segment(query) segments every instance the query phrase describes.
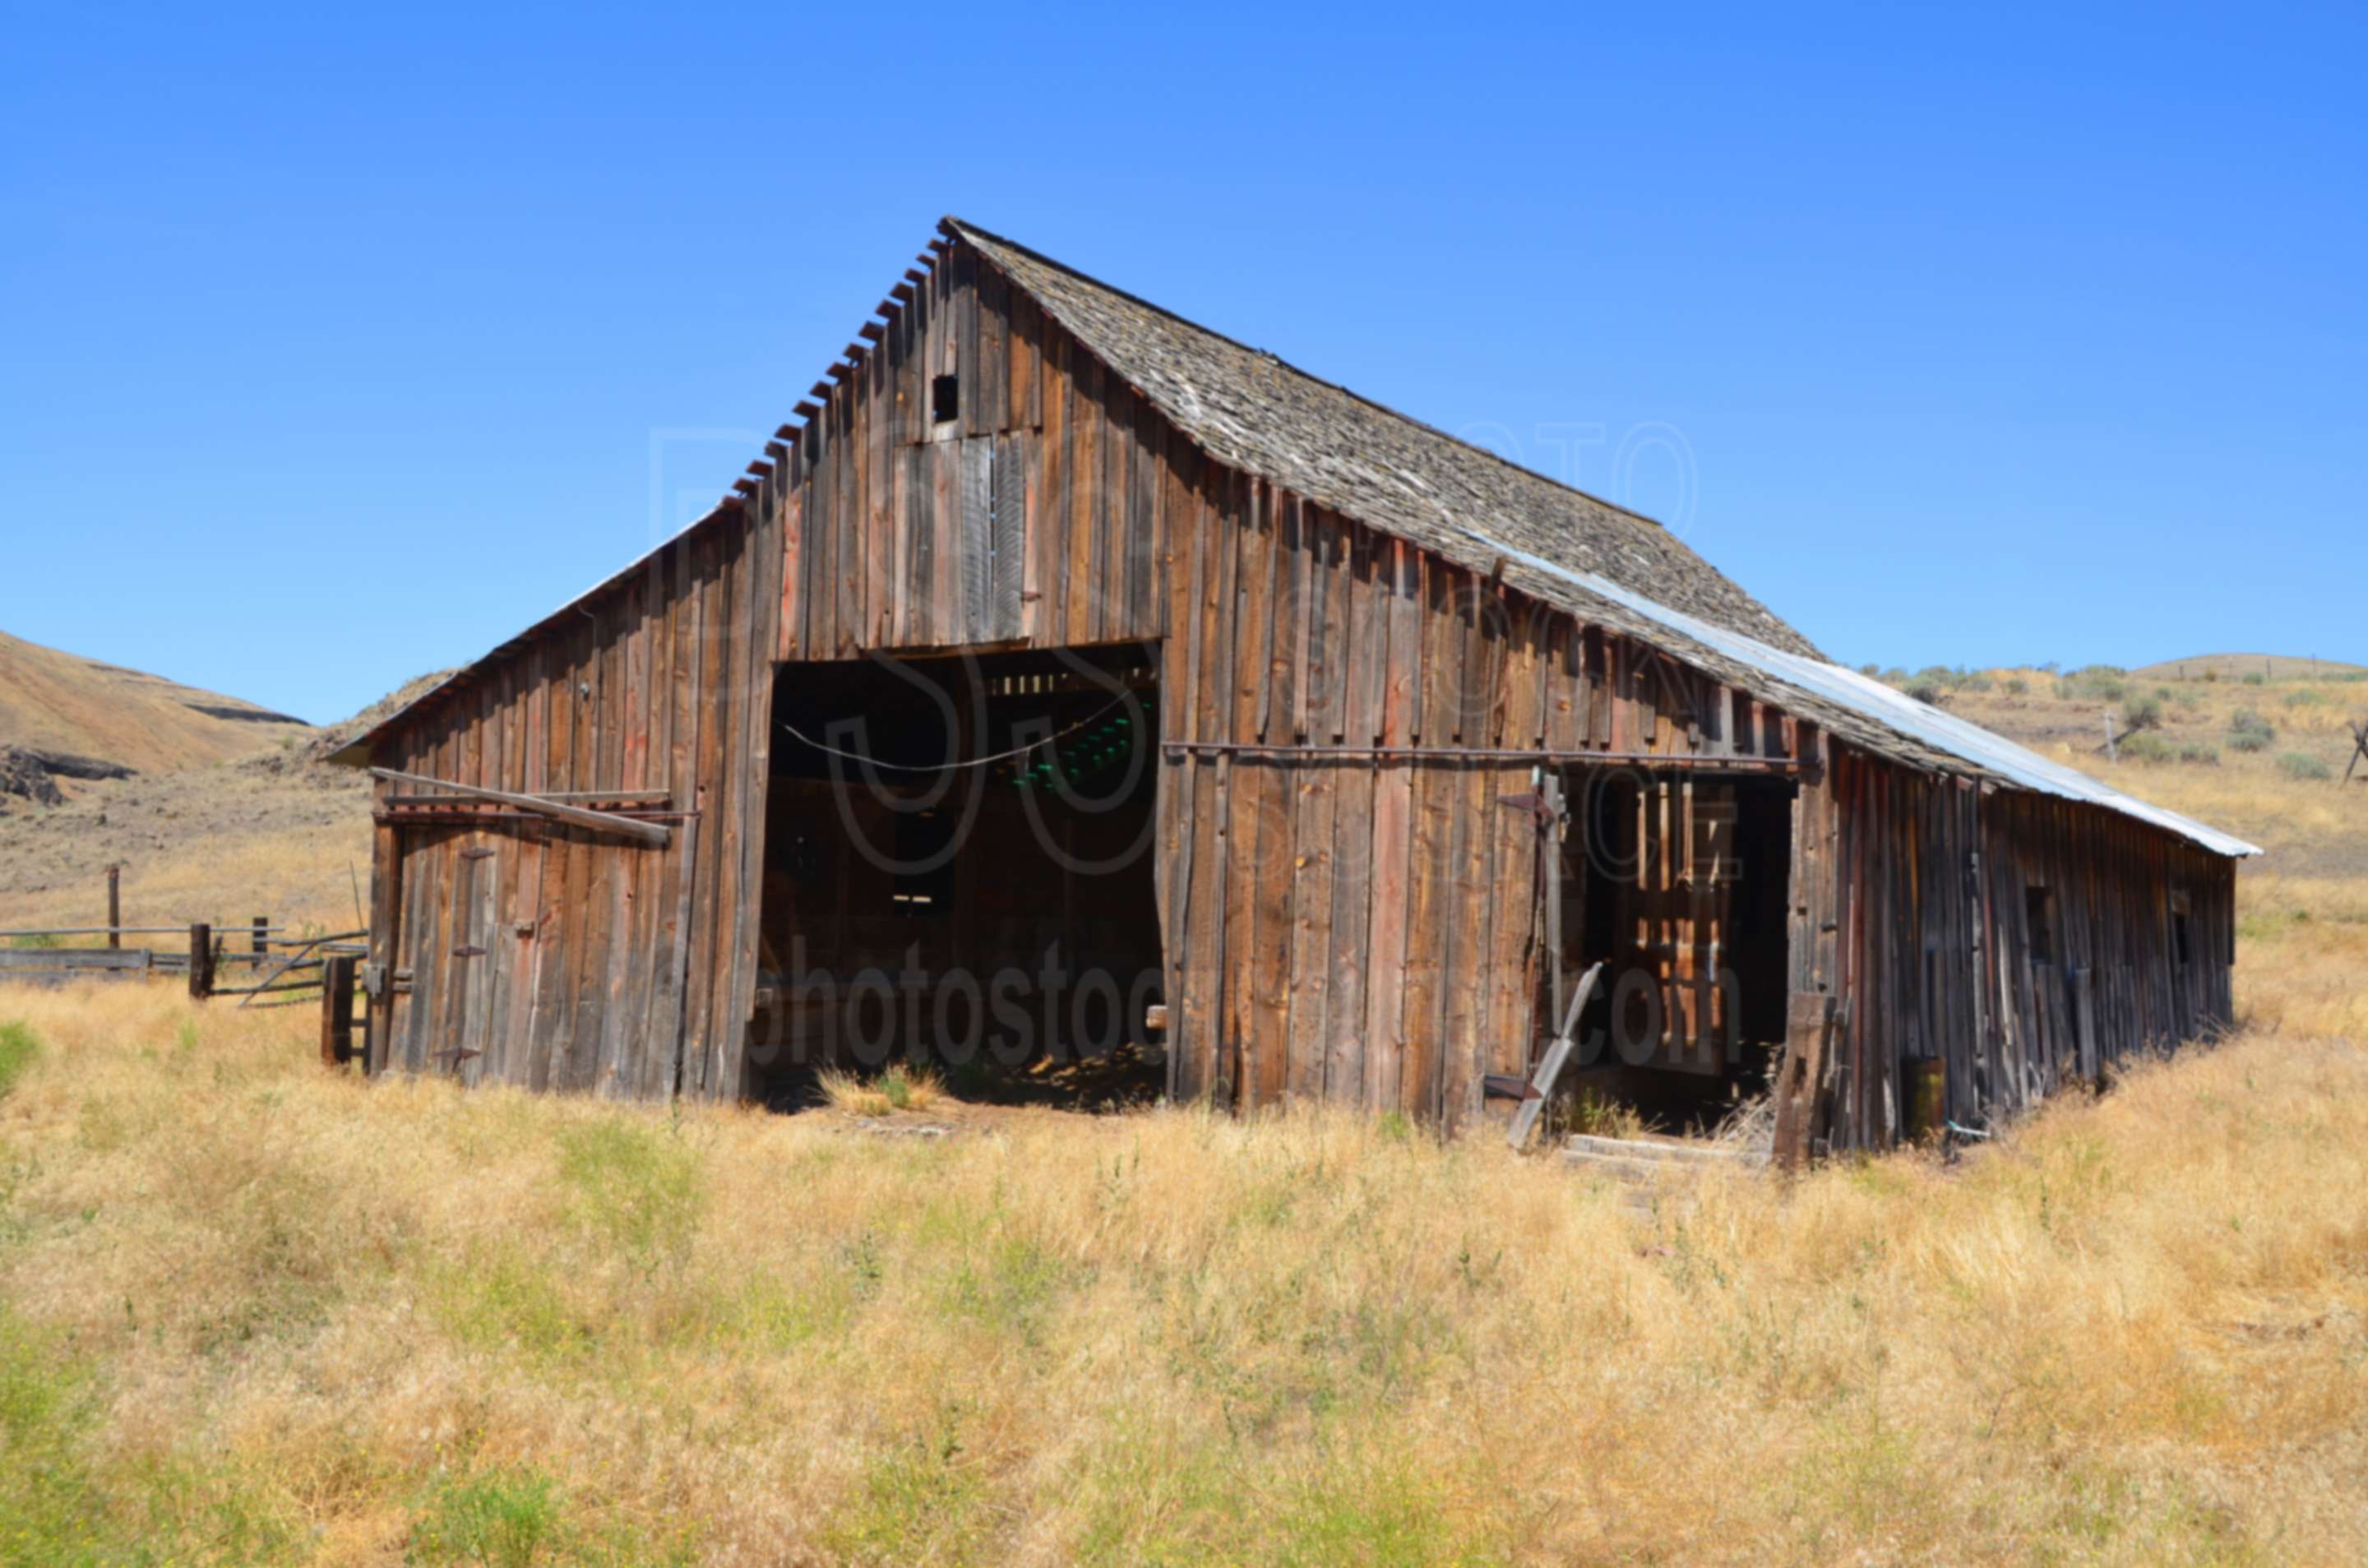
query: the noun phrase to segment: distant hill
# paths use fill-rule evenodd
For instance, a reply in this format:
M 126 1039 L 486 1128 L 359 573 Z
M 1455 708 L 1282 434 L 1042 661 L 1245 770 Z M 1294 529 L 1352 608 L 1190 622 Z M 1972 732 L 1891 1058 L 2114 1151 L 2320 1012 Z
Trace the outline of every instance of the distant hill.
M 229 733 L 225 738 L 173 712 L 191 701 L 257 711 L 249 705 L 0 638 L 0 696 L 23 704 L 14 670 L 31 666 L 47 684 L 37 690 L 73 696 L 79 725 L 40 733 L 142 757 L 152 765 L 135 775 L 56 776 L 40 767 L 11 783 L 9 761 L 26 756 L 0 740 L 0 929 L 88 926 L 103 915 L 104 871 L 120 866 L 125 915 L 134 923 L 243 920 L 256 913 L 347 928 L 356 924 L 357 892 L 367 881 L 370 849 L 370 781 L 366 774 L 320 759 L 443 677 L 424 676 L 338 724 L 313 729 L 279 716 L 233 720 L 192 713 Z M 125 705 L 140 718 L 185 736 L 181 749 L 127 747 L 117 739 Z
M 2215 678 L 2222 680 L 2240 679 L 2247 676 L 2261 676 L 2273 681 L 2338 678 L 2351 676 L 2368 676 L 2368 666 L 2339 661 L 2291 655 L 2226 653 L 2201 654 L 2180 659 L 2168 660 L 2129 672 L 2134 677 L 2159 681 Z
M 143 775 L 211 765 L 313 734 L 313 725 L 245 700 L 49 648 L 0 633 L 0 748 L 13 748 L 12 766 L 20 774 L 37 770 L 67 779 Z

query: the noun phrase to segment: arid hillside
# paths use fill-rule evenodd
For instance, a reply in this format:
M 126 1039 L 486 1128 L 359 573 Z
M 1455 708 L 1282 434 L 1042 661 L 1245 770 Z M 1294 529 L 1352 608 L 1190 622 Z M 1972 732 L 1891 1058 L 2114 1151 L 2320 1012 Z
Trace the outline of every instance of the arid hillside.
M 2257 674 L 2266 680 L 2321 680 L 2368 677 L 2368 666 L 2308 656 L 2234 653 L 2192 655 L 2161 662 L 2131 671 L 2133 678 L 2168 682 L 2211 680 L 2238 682 Z
M 70 714 L 82 745 L 117 744 L 117 753 L 151 759 L 128 776 L 61 779 L 50 800 L 0 792 L 0 929 L 91 926 L 103 920 L 105 869 L 120 865 L 124 919 L 133 926 L 241 922 L 256 914 L 294 924 L 355 924 L 356 883 L 368 876 L 369 795 L 366 777 L 321 761 L 353 734 L 442 676 L 423 676 L 343 723 L 325 727 L 189 715 L 194 727 L 171 712 L 170 692 L 230 710 L 248 706 L 0 636 L 0 661 L 16 659 L 0 676 L 0 706 Z M 12 684 L 18 667 L 36 672 L 29 698 Z M 186 752 L 170 737 L 192 733 Z
M 305 722 L 234 698 L 187 687 L 166 678 L 61 652 L 0 633 L 0 745 L 146 775 L 219 763 L 289 741 L 301 744 L 313 730 Z M 62 772 L 63 792 L 73 793 L 85 769 L 70 766 Z

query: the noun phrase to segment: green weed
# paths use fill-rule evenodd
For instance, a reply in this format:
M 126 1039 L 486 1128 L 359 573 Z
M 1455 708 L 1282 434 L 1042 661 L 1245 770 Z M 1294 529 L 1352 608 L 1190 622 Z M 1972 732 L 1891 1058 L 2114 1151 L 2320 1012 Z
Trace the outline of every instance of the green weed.
M 703 1206 L 704 1191 L 700 1160 L 677 1131 L 643 1127 L 620 1117 L 570 1126 L 560 1134 L 561 1176 L 575 1193 L 574 1214 L 589 1232 L 613 1245 L 643 1268 L 686 1258 Z
M 29 1026 L 19 1020 L 0 1025 L 0 1096 L 4 1096 L 12 1089 L 40 1054 L 40 1041 Z

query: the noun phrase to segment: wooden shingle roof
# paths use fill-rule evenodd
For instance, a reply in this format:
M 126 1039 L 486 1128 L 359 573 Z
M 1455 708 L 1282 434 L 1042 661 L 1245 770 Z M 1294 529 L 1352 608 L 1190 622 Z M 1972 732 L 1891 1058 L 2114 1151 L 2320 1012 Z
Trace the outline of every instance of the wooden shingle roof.
M 1655 521 L 1547 478 L 1170 312 L 962 220 L 948 218 L 942 232 L 973 244 L 1217 460 L 1462 562 L 1472 557 L 1474 532 L 1577 572 L 1608 578 L 1677 610 L 1792 653 L 1820 656 L 1808 640 Z

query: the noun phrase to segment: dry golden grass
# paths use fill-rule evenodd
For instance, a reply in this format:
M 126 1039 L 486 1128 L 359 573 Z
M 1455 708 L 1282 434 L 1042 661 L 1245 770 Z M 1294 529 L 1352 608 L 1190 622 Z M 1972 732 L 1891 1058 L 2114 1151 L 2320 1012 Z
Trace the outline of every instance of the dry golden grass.
M 932 1072 L 894 1063 L 877 1075 L 868 1079 L 843 1073 L 825 1072 L 818 1078 L 825 1103 L 834 1109 L 858 1116 L 882 1117 L 900 1112 L 927 1112 L 935 1107 L 945 1097 L 941 1080 Z
M 144 855 L 123 874 L 121 898 L 125 923 L 136 926 L 185 925 L 198 920 L 240 922 L 257 915 L 268 915 L 276 923 L 330 930 L 348 930 L 356 925 L 356 877 L 365 910 L 370 890 L 370 824 L 366 801 L 358 807 L 352 824 L 310 825 L 288 830 L 215 835 Z M 0 897 L 0 929 L 72 928 L 104 925 L 106 914 L 104 877 L 91 877 L 65 886 Z M 152 938 L 155 945 L 172 946 L 173 937 Z
M 1100 1118 L 1003 1111 L 928 1141 L 862 1130 L 879 1085 L 842 1085 L 842 1110 L 785 1119 L 746 1110 L 657 1109 L 323 1074 L 308 1014 L 197 1010 L 163 989 L 0 990 L 0 1564 L 134 1561 L 242 1563 L 2360 1563 L 2368 1552 L 2368 896 L 2356 800 L 2232 756 L 2219 769 L 2123 764 L 2114 782 L 2289 847 L 2241 881 L 2240 1038 L 2133 1073 L 2105 1097 L 2064 1100 L 1956 1165 L 1915 1153 L 1822 1170 L 1787 1190 L 1748 1177 L 1667 1189 L 1639 1216 L 1623 1190 L 1479 1141 L 1443 1148 L 1397 1123 L 1313 1114 L 1241 1123 L 1173 1108 Z M 314 876 L 342 892 L 342 855 Z
M 1443 1148 L 1395 1126 L 1315 1114 L 1241 1124 L 1182 1109 L 1093 1119 L 1034 1112 L 928 1144 L 857 1131 L 841 1117 L 643 1108 L 324 1074 L 305 1016 L 199 1011 L 163 990 L 120 988 L 0 994 L 31 1055 L 0 1104 L 0 1562 L 107 1561 L 140 1543 L 159 1562 L 2356 1562 L 2368 1541 L 2368 1053 L 2348 1043 L 2260 1034 L 2135 1074 L 2102 1100 L 2064 1103 L 1957 1166 L 1909 1155 L 1819 1172 L 1786 1193 L 1752 1178 L 1671 1192 L 1644 1219 L 1612 1188 L 1479 1141 Z

